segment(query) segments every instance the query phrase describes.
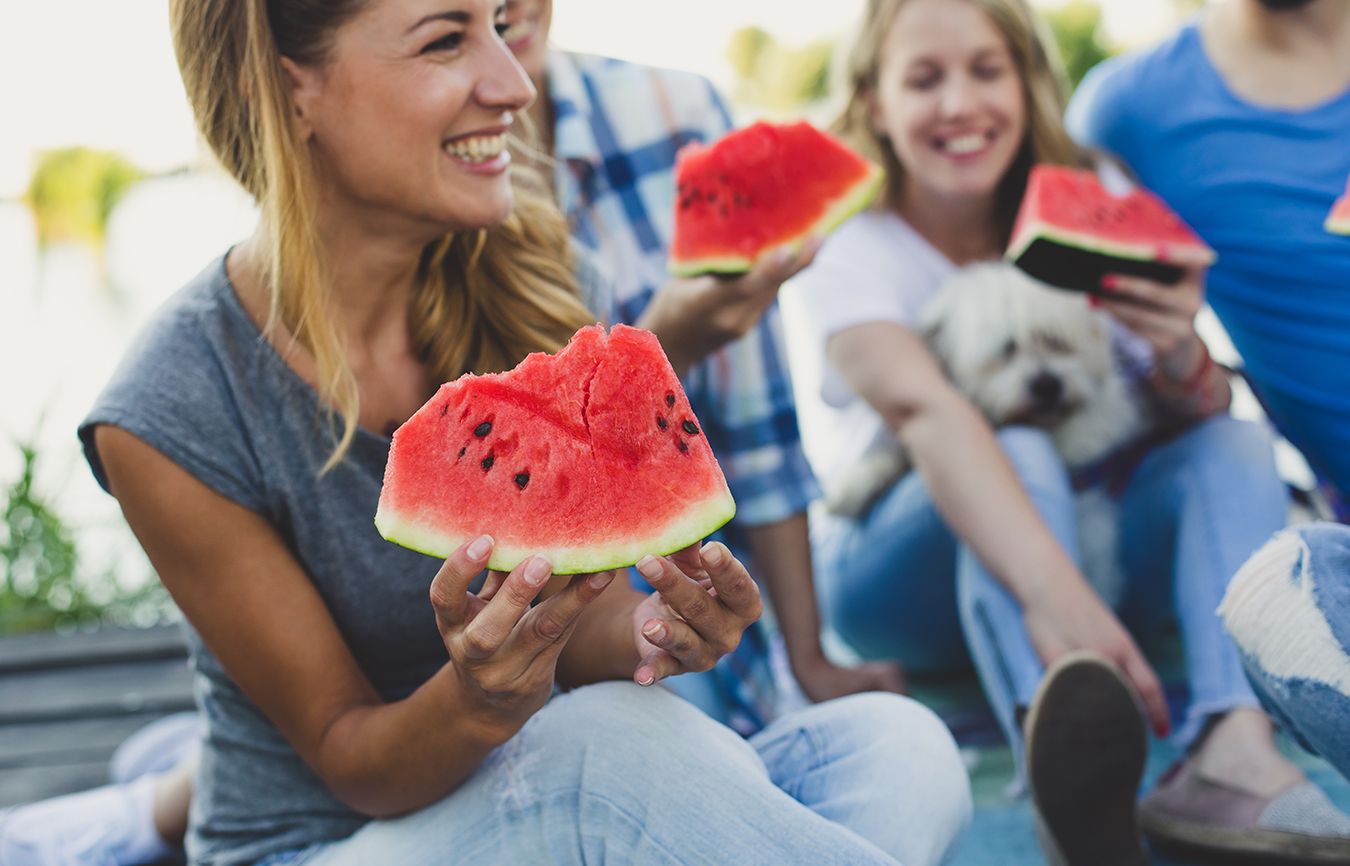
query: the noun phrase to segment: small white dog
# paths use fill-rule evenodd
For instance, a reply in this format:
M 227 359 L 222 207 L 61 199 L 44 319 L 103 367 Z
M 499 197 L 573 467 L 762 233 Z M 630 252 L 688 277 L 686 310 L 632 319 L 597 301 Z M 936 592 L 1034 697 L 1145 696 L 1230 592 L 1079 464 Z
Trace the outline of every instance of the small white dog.
M 1026 425 L 1046 429 L 1070 472 L 1093 466 L 1136 440 L 1147 428 L 1144 410 L 1116 362 L 1107 316 L 1090 308 L 1084 296 L 1046 287 L 1008 264 L 980 264 L 959 271 L 922 312 L 920 326 L 931 349 L 945 369 L 951 382 L 984 413 L 993 426 Z M 1079 542 L 1085 572 L 1106 600 L 1118 601 L 1122 585 L 1116 550 L 1117 518 L 1114 501 L 1103 485 L 1095 484 L 1076 494 Z M 833 513 L 857 518 L 911 467 L 900 443 L 888 437 L 833 483 L 826 483 L 826 506 Z

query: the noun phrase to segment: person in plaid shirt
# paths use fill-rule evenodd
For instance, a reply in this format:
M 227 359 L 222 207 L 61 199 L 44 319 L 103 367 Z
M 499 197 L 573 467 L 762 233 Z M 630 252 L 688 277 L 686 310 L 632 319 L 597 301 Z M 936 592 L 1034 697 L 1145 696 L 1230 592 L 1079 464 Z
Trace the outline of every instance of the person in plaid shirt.
M 726 532 L 729 541 L 748 555 L 773 604 L 793 672 L 807 697 L 816 701 L 867 690 L 901 691 L 903 678 L 897 664 L 871 664 L 846 669 L 828 662 L 821 649 L 805 508 L 819 492 L 802 451 L 776 299 L 780 284 L 810 262 L 816 245 L 810 243 L 797 256 L 783 251 L 736 280 L 709 276 L 674 280 L 667 274 L 667 250 L 673 226 L 675 152 L 690 141 L 714 141 L 731 128 L 731 115 L 711 83 L 696 75 L 555 50 L 547 46 L 552 0 L 512 0 L 508 5 L 509 27 L 503 36 L 540 93 L 529 112 L 541 153 L 534 156 L 581 246 L 592 253 L 616 292 L 615 318 L 655 331 L 683 382 L 737 501 L 737 516 Z M 768 721 L 775 703 L 763 634 L 752 631 L 709 681 L 684 676 L 676 687 L 720 719 L 747 734 Z

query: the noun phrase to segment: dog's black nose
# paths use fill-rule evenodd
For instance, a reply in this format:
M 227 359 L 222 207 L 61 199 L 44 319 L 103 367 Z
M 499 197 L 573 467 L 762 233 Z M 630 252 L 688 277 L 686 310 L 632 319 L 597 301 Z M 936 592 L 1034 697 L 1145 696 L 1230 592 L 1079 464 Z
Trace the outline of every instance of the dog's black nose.
M 1063 394 L 1063 383 L 1059 376 L 1047 371 L 1040 371 L 1029 383 L 1030 393 L 1037 404 L 1043 406 L 1051 406 L 1058 402 Z

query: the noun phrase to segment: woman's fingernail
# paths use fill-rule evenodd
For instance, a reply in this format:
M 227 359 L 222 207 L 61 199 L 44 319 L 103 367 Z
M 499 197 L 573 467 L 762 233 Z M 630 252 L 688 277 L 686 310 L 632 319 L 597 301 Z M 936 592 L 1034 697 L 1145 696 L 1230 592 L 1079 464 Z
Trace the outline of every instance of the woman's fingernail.
M 1095 309 L 1101 307 L 1101 300 L 1093 295 L 1089 294 L 1087 297 L 1087 302 L 1088 306 Z
M 651 686 L 655 681 L 655 676 L 649 672 L 642 673 L 637 676 L 637 681 L 640 686 Z
M 716 568 L 722 565 L 725 559 L 725 552 L 722 546 L 718 543 L 714 542 L 707 545 L 701 550 L 701 555 L 703 560 L 706 565 Z
M 544 583 L 551 572 L 551 565 L 546 559 L 537 556 L 532 558 L 525 568 L 524 575 L 526 582 L 532 586 L 538 586 Z
M 650 579 L 659 577 L 662 571 L 660 561 L 652 555 L 648 555 L 638 562 L 636 567 L 643 576 Z
M 596 589 L 603 589 L 609 585 L 612 581 L 615 573 L 613 571 L 599 572 L 592 575 L 587 579 L 590 586 Z
M 470 544 L 466 551 L 467 555 L 474 560 L 481 560 L 486 558 L 491 549 L 493 541 L 492 537 L 488 535 L 481 535 Z
M 645 625 L 642 631 L 643 635 L 654 641 L 663 639 L 665 632 L 665 626 L 658 621 L 654 621 Z
M 1118 286 L 1119 283 L 1117 275 L 1113 274 L 1105 274 L 1101 280 L 1101 286 L 1105 289 L 1109 291 L 1115 290 Z
M 1158 243 L 1155 249 L 1155 254 L 1158 259 L 1165 261 L 1170 257 L 1170 246 L 1164 243 Z

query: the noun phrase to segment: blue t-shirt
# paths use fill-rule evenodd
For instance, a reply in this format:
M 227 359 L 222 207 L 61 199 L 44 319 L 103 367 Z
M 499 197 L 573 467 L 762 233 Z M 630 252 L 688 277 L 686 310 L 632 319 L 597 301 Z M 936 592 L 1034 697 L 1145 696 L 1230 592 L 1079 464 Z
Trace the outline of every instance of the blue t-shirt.
M 1155 49 L 1107 61 L 1089 74 L 1075 96 L 1068 115 L 1069 130 L 1083 143 L 1117 154 L 1147 186 L 1164 198 L 1219 254 L 1208 280 L 1207 299 L 1231 336 L 1250 377 L 1281 432 L 1303 451 L 1316 472 L 1343 492 L 1350 492 L 1350 239 L 1325 232 L 1323 223 L 1350 174 L 1350 91 L 1303 111 L 1254 106 L 1234 94 L 1208 59 L 1195 21 Z

